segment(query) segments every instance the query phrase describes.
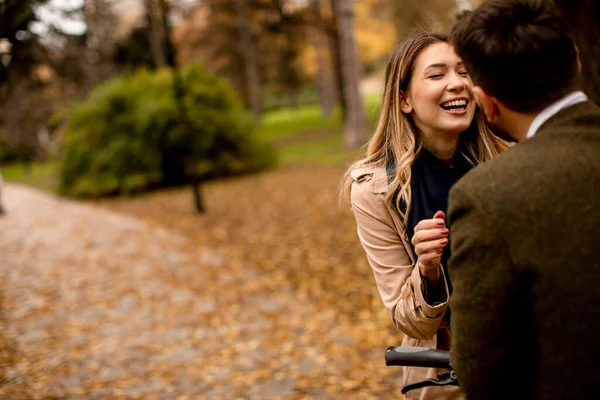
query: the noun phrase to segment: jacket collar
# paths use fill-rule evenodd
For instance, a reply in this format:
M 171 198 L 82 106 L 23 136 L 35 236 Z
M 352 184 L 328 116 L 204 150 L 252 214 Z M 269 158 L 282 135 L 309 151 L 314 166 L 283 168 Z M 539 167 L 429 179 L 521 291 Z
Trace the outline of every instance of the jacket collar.
M 541 126 L 553 116 L 557 114 L 562 110 L 579 103 L 587 102 L 588 100 L 587 96 L 581 91 L 574 91 L 553 103 L 539 113 L 532 122 L 528 130 L 526 138 L 530 138 L 534 136 Z
M 587 101 L 581 103 L 575 104 L 561 110 L 546 121 L 539 129 L 535 137 L 540 136 L 552 135 L 556 130 L 560 126 L 573 123 L 573 118 L 594 115 L 598 115 L 599 109 L 592 101 Z

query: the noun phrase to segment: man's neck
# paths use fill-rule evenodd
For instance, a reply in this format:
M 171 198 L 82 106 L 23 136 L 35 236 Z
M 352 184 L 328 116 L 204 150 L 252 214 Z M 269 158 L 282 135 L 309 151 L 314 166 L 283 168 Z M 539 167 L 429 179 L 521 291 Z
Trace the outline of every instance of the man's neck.
M 553 103 L 540 110 L 529 113 L 522 113 L 511 110 L 502 105 L 498 105 L 502 118 L 502 128 L 511 133 L 512 136 L 520 142 L 534 135 L 543 123 L 555 114 L 564 108 L 582 102 L 587 101 L 587 97 L 580 91 L 575 90 L 564 96 Z
M 513 137 L 519 141 L 524 141 L 527 137 L 527 133 L 533 121 L 540 112 L 524 113 L 517 112 L 504 107 L 503 106 L 501 112 L 503 116 L 502 120 L 503 124 L 502 128 L 508 132 L 510 132 Z

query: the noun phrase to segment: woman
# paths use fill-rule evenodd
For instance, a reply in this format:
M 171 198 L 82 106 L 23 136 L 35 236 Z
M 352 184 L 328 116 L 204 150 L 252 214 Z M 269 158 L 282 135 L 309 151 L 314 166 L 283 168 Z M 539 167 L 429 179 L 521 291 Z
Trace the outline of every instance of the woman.
M 507 143 L 493 135 L 487 127 L 469 89 L 467 71 L 443 33 L 415 33 L 405 40 L 393 54 L 387 68 L 381 110 L 377 127 L 368 147 L 366 158 L 355 163 L 345 175 L 344 192 L 350 196 L 359 236 L 374 274 L 379 293 L 395 324 L 405 335 L 402 345 L 449 349 L 448 304 L 450 285 L 447 279 L 446 264 L 449 257 L 449 232 L 445 223 L 448 193 L 451 186 L 472 167 L 497 155 L 507 147 Z M 435 399 L 461 399 L 462 395 L 457 387 L 431 387 L 408 393 L 406 398 Z M 436 377 L 437 370 L 417 368 L 404 368 L 403 383 Z

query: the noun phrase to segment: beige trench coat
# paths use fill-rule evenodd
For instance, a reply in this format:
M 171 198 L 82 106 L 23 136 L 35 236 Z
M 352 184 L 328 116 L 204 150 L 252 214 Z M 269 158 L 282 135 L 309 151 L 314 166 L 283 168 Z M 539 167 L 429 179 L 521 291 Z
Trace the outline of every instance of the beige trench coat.
M 377 287 L 382 300 L 397 328 L 404 333 L 402 346 L 418 346 L 432 348 L 449 349 L 449 330 L 446 322 L 442 321 L 448 302 L 430 305 L 424 300 L 422 279 L 415 262 L 406 232 L 402 227 L 397 213 L 391 212 L 384 202 L 388 187 L 388 183 L 385 166 L 360 168 L 352 171 L 351 202 L 357 225 L 358 236 L 367 256 L 368 261 L 373 271 Z M 444 400 L 449 399 L 456 400 L 464 398 L 458 387 L 430 387 L 407 393 L 405 398 L 425 400 L 433 399 Z M 409 367 L 404 367 L 402 385 L 427 378 L 437 378 L 437 373 L 448 372 L 443 370 Z M 448 285 L 442 270 L 444 283 L 448 295 Z M 383 348 L 394 343 L 382 344 Z

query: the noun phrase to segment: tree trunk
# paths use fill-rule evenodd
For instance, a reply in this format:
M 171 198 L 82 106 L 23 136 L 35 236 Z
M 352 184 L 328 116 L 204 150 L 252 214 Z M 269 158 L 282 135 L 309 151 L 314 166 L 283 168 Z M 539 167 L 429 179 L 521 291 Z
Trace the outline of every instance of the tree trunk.
M 236 9 L 240 38 L 240 48 L 244 61 L 244 81 L 246 96 L 252 112 L 256 120 L 260 120 L 262 115 L 262 109 L 260 87 L 260 77 L 258 71 L 258 59 L 254 45 L 250 21 L 246 4 L 246 0 L 236 0 Z
M 148 26 L 149 40 L 151 47 L 151 52 L 153 57 L 154 63 L 157 68 L 161 68 L 167 66 L 167 60 L 164 43 L 166 34 L 164 29 L 164 25 L 162 15 L 162 10 L 161 6 L 157 0 L 145 0 L 146 14 Z
M 397 27 L 397 41 L 400 42 L 417 26 L 426 26 L 423 15 L 424 11 L 420 7 L 415 0 L 406 0 L 404 1 L 397 1 L 392 3 L 394 20 Z
M 166 0 L 158 0 L 159 5 L 160 19 L 160 24 L 162 28 L 162 46 L 165 56 L 165 61 L 167 65 L 174 69 L 176 68 L 175 49 L 172 39 L 171 32 L 171 28 L 169 24 L 169 14 L 170 10 Z
M 340 50 L 340 39 L 336 28 L 334 33 L 328 39 L 330 51 L 332 68 L 334 91 L 341 107 L 342 116 L 344 119 L 347 111 L 347 100 L 344 94 L 344 77 L 342 69 L 342 64 Z
M 84 92 L 86 92 L 98 84 L 109 78 L 114 72 L 113 64 L 110 60 L 116 38 L 114 30 L 114 26 L 116 18 L 112 10 L 112 3 L 108 0 L 86 0 L 83 4 L 82 8 L 87 28 L 85 36 L 85 47 Z
M 580 0 L 575 2 L 566 0 L 555 0 L 555 2 L 563 12 L 572 30 L 579 54 L 579 58 L 581 63 L 582 83 L 582 88 L 589 98 L 595 103 L 600 105 L 600 48 L 598 44 L 600 41 L 600 27 L 598 24 L 598 18 L 600 18 L 600 4 L 595 0 Z
M 311 34 L 313 47 L 315 52 L 317 63 L 317 87 L 322 114 L 326 118 L 330 118 L 336 105 L 335 86 L 333 79 L 331 67 L 327 60 L 326 56 L 328 49 L 327 42 L 329 39 L 318 26 L 322 25 L 321 5 L 320 0 L 313 0 L 312 4 L 316 25 L 312 30 Z
M 204 204 L 203 198 L 201 194 L 201 189 L 200 185 L 201 185 L 200 179 L 195 179 L 192 183 L 192 187 L 194 196 L 194 200 L 195 208 L 197 213 L 205 213 L 206 210 Z
M 187 112 L 184 103 L 185 90 L 181 75 L 181 71 L 177 62 L 177 58 L 176 49 L 171 38 L 171 30 L 168 21 L 169 10 L 168 5 L 165 0 L 158 0 L 160 8 L 161 16 L 160 21 L 163 27 L 164 36 L 162 42 L 165 53 L 165 58 L 167 65 L 171 67 L 173 76 L 173 90 L 177 109 L 178 123 L 182 125 L 187 129 L 191 129 Z M 195 163 L 190 159 L 188 154 L 180 154 L 176 156 L 183 160 L 183 171 L 187 182 L 190 186 L 193 196 L 195 209 L 197 213 L 205 213 L 206 209 L 201 192 L 201 180 L 195 167 Z
M 0 29 L 0 89 L 3 83 L 8 82 L 9 79 L 8 74 L 8 66 L 10 62 L 11 54 L 11 49 L 12 45 L 4 31 Z M 7 5 L 5 1 L 0 1 L 0 18 L 4 19 L 6 13 Z M 0 91 L 0 95 L 2 94 Z M 0 97 L 0 101 L 2 100 Z
M 328 40 L 328 44 L 330 51 L 333 79 L 334 91 L 339 102 L 342 114 L 342 119 L 345 119 L 347 109 L 346 98 L 343 91 L 344 89 L 344 78 L 342 70 L 342 64 L 340 50 L 340 39 L 337 24 L 337 19 L 336 11 L 337 7 L 336 0 L 331 0 L 330 4 L 333 21 L 332 20 L 333 29 L 329 33 Z
M 341 68 L 344 84 L 343 91 L 346 107 L 346 111 L 344 117 L 344 143 L 347 148 L 357 148 L 365 143 L 367 136 L 367 120 L 363 102 L 359 87 L 361 78 L 361 67 L 355 40 L 353 14 L 352 6 L 353 0 L 333 0 L 337 3 L 335 10 L 339 40 L 339 45 L 341 64 Z

